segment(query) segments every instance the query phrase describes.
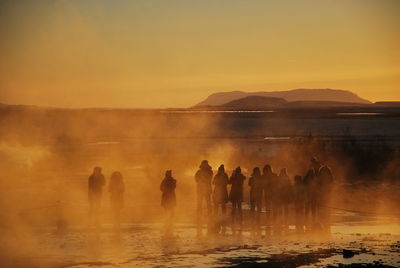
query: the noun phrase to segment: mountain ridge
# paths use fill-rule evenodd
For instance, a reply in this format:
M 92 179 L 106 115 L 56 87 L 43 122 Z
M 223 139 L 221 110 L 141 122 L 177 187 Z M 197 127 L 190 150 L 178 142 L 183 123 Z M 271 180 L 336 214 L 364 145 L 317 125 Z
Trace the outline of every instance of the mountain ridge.
M 356 103 L 345 102 L 327 101 L 297 101 L 289 102 L 282 98 L 269 97 L 257 96 L 248 96 L 243 98 L 237 99 L 221 105 L 213 105 L 199 106 L 190 108 L 196 110 L 215 110 L 244 111 L 267 110 L 281 110 L 304 109 L 318 109 L 346 107 L 372 107 L 376 104 Z
M 269 97 L 282 98 L 289 102 L 302 101 L 328 101 L 350 103 L 371 104 L 370 101 L 362 98 L 350 91 L 338 89 L 297 89 L 282 91 L 269 91 L 247 92 L 239 91 L 221 92 L 217 92 L 210 95 L 204 100 L 193 106 L 194 107 L 209 106 L 222 105 L 234 100 L 241 99 L 248 96 L 254 96 Z

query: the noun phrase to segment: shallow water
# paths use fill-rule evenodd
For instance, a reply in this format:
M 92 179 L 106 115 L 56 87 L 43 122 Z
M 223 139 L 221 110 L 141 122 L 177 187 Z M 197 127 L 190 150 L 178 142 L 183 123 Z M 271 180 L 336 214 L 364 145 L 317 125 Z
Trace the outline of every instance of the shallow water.
M 400 266 L 400 225 L 395 223 L 374 225 L 351 225 L 343 223 L 332 226 L 330 235 L 314 234 L 307 234 L 297 235 L 293 233 L 285 236 L 253 236 L 249 231 L 245 231 L 239 236 L 231 235 L 228 229 L 227 235 L 207 236 L 209 235 L 197 236 L 195 225 L 176 225 L 173 237 L 165 237 L 162 232 L 162 224 L 138 223 L 139 224 L 124 225 L 120 234 L 113 232 L 111 226 L 104 225 L 100 233 L 89 232 L 82 228 L 72 229 L 65 237 L 57 237 L 52 229 L 40 234 L 39 252 L 30 257 L 32 262 L 45 263 L 52 263 L 53 267 L 205 267 L 228 267 L 237 265 L 237 267 L 244 263 L 255 263 L 267 265 L 293 260 L 303 267 L 323 267 L 330 265 L 357 263 L 372 263 L 377 262 L 395 267 Z M 343 249 L 353 250 L 356 254 L 351 258 L 344 258 L 341 253 Z

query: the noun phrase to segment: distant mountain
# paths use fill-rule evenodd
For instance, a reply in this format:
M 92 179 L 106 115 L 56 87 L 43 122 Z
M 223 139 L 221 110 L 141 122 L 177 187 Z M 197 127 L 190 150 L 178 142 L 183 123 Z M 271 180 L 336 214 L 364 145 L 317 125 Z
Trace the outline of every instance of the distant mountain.
M 344 107 L 363 107 L 368 106 L 371 104 L 365 103 L 357 103 L 347 102 L 327 101 L 295 101 L 293 102 L 289 102 L 284 106 L 287 108 L 323 108 Z
M 219 106 L 220 107 L 224 109 L 241 110 L 256 110 L 260 109 L 261 110 L 284 106 L 287 102 L 285 99 L 281 98 L 270 97 L 256 96 L 249 96 L 236 100 L 234 100 Z
M 221 105 L 217 105 L 197 106 L 192 109 L 209 110 L 246 110 L 250 111 L 259 110 L 282 109 L 288 109 L 319 108 L 326 108 L 349 107 L 362 107 L 371 106 L 371 104 L 357 103 L 344 102 L 322 101 L 299 101 L 289 102 L 282 98 L 269 97 L 257 96 L 248 96 L 243 98 L 237 99 Z
M 370 104 L 371 102 L 365 99 L 361 98 L 355 94 L 349 91 L 334 89 L 296 89 L 292 90 L 284 91 L 262 92 L 244 92 L 240 91 L 224 92 L 220 92 L 212 94 L 203 101 L 194 106 L 197 107 L 215 105 L 222 105 L 232 101 L 244 98 L 250 96 L 258 96 L 267 97 L 282 98 L 288 102 L 303 101 L 325 101 L 343 103 L 343 102 L 347 103 Z

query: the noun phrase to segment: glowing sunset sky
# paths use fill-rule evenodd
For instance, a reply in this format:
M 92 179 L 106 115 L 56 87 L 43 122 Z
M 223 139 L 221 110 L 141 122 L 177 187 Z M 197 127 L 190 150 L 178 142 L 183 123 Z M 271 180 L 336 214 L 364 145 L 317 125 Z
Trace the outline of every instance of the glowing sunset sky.
M 297 88 L 337 88 L 350 90 L 371 101 L 386 100 L 400 100 L 400 0 L 279 0 L 275 1 L 257 0 L 192 0 L 76 1 L 72 0 L 58 1 L 4 1 L 0 2 L 0 102 L 68 107 L 187 107 L 199 102 L 212 92 L 236 90 L 251 91 L 268 90 L 283 90 Z

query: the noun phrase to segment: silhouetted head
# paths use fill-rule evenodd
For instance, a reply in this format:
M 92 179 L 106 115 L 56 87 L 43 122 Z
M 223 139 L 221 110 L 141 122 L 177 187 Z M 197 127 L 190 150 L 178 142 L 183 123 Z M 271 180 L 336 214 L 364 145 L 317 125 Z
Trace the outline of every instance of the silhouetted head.
M 171 178 L 172 176 L 172 170 L 167 170 L 165 173 L 165 177 L 167 178 Z
M 94 174 L 100 174 L 102 170 L 102 168 L 100 167 L 95 167 L 93 171 Z
M 272 173 L 272 169 L 270 165 L 268 164 L 266 164 L 263 169 L 263 174 L 268 174 Z
M 224 166 L 225 165 L 221 164 L 218 169 L 218 173 L 224 173 L 225 171 Z
M 287 174 L 286 168 L 282 168 L 280 172 L 279 176 L 286 176 Z
M 209 164 L 208 165 L 208 160 L 203 160 L 200 165 L 200 169 L 207 169 L 211 168 Z
M 241 170 L 240 166 L 235 169 L 235 174 L 241 174 Z
M 259 167 L 255 167 L 253 170 L 253 172 L 252 176 L 257 176 L 261 175 L 261 173 Z
M 300 175 L 296 175 L 294 178 L 294 181 L 296 185 L 298 185 L 302 184 L 302 177 Z
M 111 176 L 111 180 L 122 180 L 122 174 L 118 171 L 114 171 L 116 172 L 113 172 Z

